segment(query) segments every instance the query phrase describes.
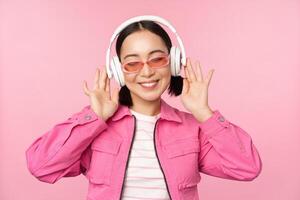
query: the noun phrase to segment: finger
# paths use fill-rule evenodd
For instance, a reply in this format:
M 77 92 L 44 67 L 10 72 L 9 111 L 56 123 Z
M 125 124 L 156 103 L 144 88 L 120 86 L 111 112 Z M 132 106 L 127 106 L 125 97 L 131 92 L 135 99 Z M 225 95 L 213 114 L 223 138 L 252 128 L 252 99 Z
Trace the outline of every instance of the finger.
M 112 95 L 112 101 L 116 104 L 118 104 L 119 98 L 119 90 L 116 88 L 115 88 Z
M 197 61 L 196 64 L 196 72 L 197 80 L 201 81 L 202 83 L 203 79 L 203 78 L 201 66 L 199 61 Z
M 105 65 L 101 71 L 100 79 L 99 82 L 100 88 L 98 89 L 105 90 L 106 84 L 105 79 L 107 76 L 106 77 Z
M 98 80 L 99 82 L 99 75 L 100 77 L 99 73 L 100 73 L 98 68 L 97 67 L 94 79 L 94 85 L 93 89 L 98 89 L 99 87 Z
M 87 82 L 84 80 L 83 86 L 84 92 L 88 97 L 90 94 L 90 92 L 87 85 Z
M 106 70 L 107 69 L 104 70 L 105 76 L 105 80 L 106 84 L 105 89 L 106 92 L 110 92 L 110 80 L 107 75 Z
M 189 73 L 187 69 L 187 65 L 185 65 L 184 70 L 185 76 L 189 82 L 191 81 L 190 78 Z M 188 63 L 188 60 L 187 61 Z
M 106 83 L 105 90 L 106 92 L 110 92 L 110 82 L 109 78 L 106 78 Z
M 190 58 L 188 59 L 187 68 L 190 79 L 191 82 L 192 80 L 192 82 L 197 80 L 195 76 L 195 75 L 192 65 Z
M 213 74 L 214 73 L 214 69 L 211 69 L 209 72 L 209 73 L 206 79 L 207 84 L 209 85 Z
M 186 94 L 188 90 L 188 82 L 186 78 L 185 79 L 184 77 L 183 82 L 182 94 Z

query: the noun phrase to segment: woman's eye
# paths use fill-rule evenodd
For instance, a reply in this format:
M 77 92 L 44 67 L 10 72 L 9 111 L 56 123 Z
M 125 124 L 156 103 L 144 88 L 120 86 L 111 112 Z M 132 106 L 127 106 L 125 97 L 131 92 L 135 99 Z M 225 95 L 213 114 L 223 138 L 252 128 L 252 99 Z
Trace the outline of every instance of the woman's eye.
M 164 58 L 162 57 L 157 57 L 159 58 L 154 58 L 150 60 L 153 62 L 158 62 L 162 60 Z
M 132 66 L 134 66 L 138 64 L 140 62 L 130 62 L 128 63 L 127 64 L 127 65 Z

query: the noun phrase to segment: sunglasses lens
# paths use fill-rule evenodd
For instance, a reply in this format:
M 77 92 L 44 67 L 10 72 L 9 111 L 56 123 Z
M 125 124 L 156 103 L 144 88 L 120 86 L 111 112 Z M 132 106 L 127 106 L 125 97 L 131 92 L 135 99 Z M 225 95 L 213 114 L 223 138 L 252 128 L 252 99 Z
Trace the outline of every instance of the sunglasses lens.
M 143 65 L 143 63 L 141 62 L 131 62 L 127 63 L 123 66 L 125 70 L 125 71 L 130 72 L 134 72 L 139 71 L 139 70 Z
M 164 55 L 162 56 L 158 56 L 154 58 L 150 59 L 152 60 L 147 61 L 147 64 L 152 68 L 158 68 L 166 66 L 169 64 L 169 57 L 168 55 Z M 125 63 L 123 66 L 123 70 L 128 73 L 135 73 L 142 69 L 144 65 L 145 64 L 141 61 L 130 61 L 132 62 Z
M 149 66 L 151 66 L 153 68 L 157 68 L 165 66 L 169 63 L 169 57 L 167 56 L 162 56 L 154 58 L 149 61 L 148 62 Z

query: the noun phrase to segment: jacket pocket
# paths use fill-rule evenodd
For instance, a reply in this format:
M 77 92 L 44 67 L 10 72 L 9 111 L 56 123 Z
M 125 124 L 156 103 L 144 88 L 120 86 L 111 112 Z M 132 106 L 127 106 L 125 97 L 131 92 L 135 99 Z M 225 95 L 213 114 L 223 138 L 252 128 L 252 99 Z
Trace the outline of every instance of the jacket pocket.
M 189 139 L 185 139 L 177 140 L 174 142 L 165 146 L 164 148 L 166 152 L 168 158 L 173 158 L 179 156 L 183 156 L 189 154 L 194 154 L 195 156 L 199 153 L 200 149 L 199 139 L 195 138 L 187 138 Z
M 169 162 L 170 169 L 176 177 L 177 184 L 179 190 L 183 190 L 187 189 L 190 190 L 194 190 L 201 179 L 200 174 L 198 168 L 198 160 L 200 149 L 200 142 L 198 138 L 194 137 L 189 137 L 191 138 L 186 138 L 178 139 L 168 144 L 163 147 Z M 192 193 L 194 192 L 189 192 Z
M 92 155 L 91 160 L 89 171 L 87 172 L 87 176 L 92 183 L 97 184 L 103 184 L 110 185 L 111 181 L 112 172 L 115 161 L 119 151 L 120 146 L 122 142 L 122 141 L 111 139 L 101 139 L 94 142 L 92 143 L 91 147 L 92 151 Z
M 178 188 L 180 197 L 180 199 L 188 199 L 199 200 L 199 198 L 197 184 L 200 182 L 201 178 L 200 174 L 198 173 L 191 177 L 178 184 Z
M 192 188 L 198 186 L 196 185 L 200 182 L 201 178 L 200 174 L 198 173 L 197 175 L 193 176 L 189 179 L 187 179 L 182 182 L 178 184 L 178 189 L 181 190 Z

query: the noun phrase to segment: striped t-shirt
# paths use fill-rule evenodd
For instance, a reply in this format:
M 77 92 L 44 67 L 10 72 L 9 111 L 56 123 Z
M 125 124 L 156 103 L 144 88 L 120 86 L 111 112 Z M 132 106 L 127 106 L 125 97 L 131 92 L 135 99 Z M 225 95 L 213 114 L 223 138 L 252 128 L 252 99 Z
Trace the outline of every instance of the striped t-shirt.
M 163 174 L 160 168 L 158 160 L 155 153 L 153 136 L 154 132 L 155 123 L 161 114 L 151 116 L 136 112 L 130 109 L 130 112 L 137 118 L 136 124 L 134 141 L 133 142 L 126 175 L 125 179 L 124 188 L 124 192 L 121 200 L 169 200 L 169 196 L 166 188 L 166 184 L 164 180 Z

